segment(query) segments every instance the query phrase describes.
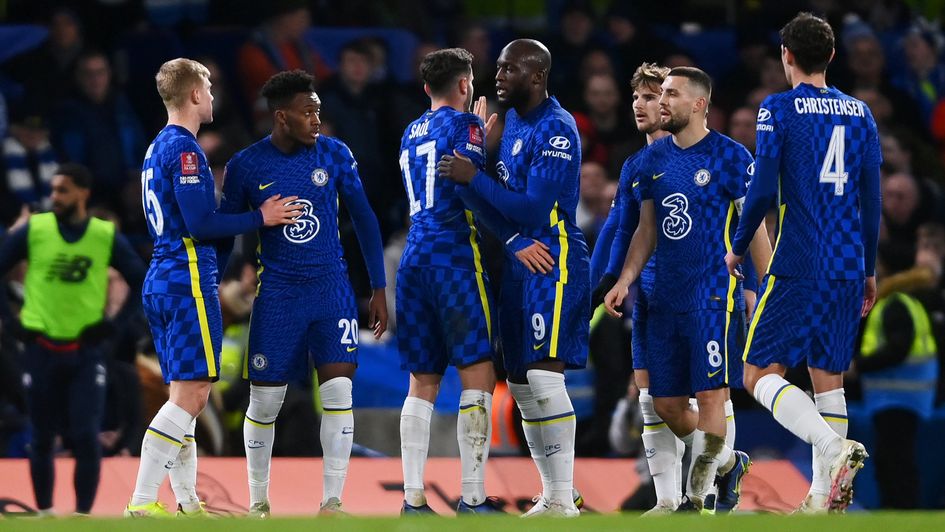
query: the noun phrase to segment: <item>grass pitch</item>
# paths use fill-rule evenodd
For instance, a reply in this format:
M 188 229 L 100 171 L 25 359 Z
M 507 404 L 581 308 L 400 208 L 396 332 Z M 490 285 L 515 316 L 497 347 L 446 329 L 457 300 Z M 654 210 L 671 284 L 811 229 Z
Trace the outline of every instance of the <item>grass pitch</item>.
M 262 521 L 234 518 L 202 520 L 134 520 L 90 518 L 86 519 L 41 519 L 21 517 L 0 520 L 0 529 L 4 532 L 21 532 L 32 531 L 55 532 L 167 531 L 182 532 L 260 532 L 271 531 L 288 532 L 337 531 L 448 532 L 457 531 L 468 532 L 513 530 L 517 532 L 591 531 L 674 532 L 686 531 L 727 532 L 771 532 L 792 531 L 813 532 L 822 530 L 833 532 L 918 532 L 945 531 L 945 512 L 889 512 L 871 513 L 861 512 L 841 516 L 788 516 L 764 514 L 705 517 L 689 515 L 646 518 L 628 514 L 585 515 L 576 520 L 534 519 L 524 520 L 511 516 L 448 518 L 429 517 L 397 518 L 334 517 L 326 518 L 278 518 Z

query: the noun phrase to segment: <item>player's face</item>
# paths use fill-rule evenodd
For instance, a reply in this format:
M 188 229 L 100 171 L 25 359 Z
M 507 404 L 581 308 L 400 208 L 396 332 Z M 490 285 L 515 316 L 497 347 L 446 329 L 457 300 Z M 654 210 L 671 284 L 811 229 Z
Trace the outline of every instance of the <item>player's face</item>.
M 474 85 L 473 87 L 474 75 L 471 69 L 467 78 L 466 86 L 468 91 L 464 109 L 463 110 L 467 112 L 471 112 L 474 99 Z
M 290 138 L 305 146 L 313 146 L 318 138 L 320 127 L 320 117 L 321 101 L 315 92 L 296 94 L 288 106 L 283 110 L 277 111 L 283 115 L 284 126 Z
M 528 101 L 529 95 L 529 88 L 533 72 L 521 56 L 507 46 L 501 53 L 497 61 L 496 86 L 496 94 L 498 103 L 506 108 L 515 107 Z
M 50 197 L 52 205 L 52 211 L 59 219 L 67 219 L 75 213 L 79 203 L 89 192 L 75 185 L 71 177 L 62 174 L 58 174 L 53 177 L 51 184 L 51 193 Z
M 212 103 L 214 98 L 211 91 L 211 84 L 208 78 L 202 78 L 201 84 L 198 89 L 199 100 L 198 113 L 201 124 L 205 124 L 212 123 L 213 119 L 213 110 Z
M 661 89 L 659 86 L 646 83 L 642 83 L 637 89 L 633 91 L 633 101 L 632 108 L 637 129 L 644 134 L 650 134 L 659 130 L 661 125 L 659 99 L 660 99 Z
M 659 100 L 661 129 L 668 131 L 673 134 L 680 132 L 690 123 L 696 98 L 690 88 L 689 79 L 678 76 L 668 76 L 662 85 L 662 93 Z

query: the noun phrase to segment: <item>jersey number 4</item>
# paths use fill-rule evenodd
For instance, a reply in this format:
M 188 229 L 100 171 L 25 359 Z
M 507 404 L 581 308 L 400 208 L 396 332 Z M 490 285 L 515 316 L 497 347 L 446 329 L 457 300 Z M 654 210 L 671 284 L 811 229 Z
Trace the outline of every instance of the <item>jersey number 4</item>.
M 831 184 L 834 186 L 834 194 L 841 197 L 844 193 L 844 189 L 848 179 L 848 172 L 845 171 L 844 159 L 845 145 L 845 126 L 841 125 L 836 125 L 833 129 L 826 154 L 821 167 L 819 178 L 819 182 Z
M 423 179 L 426 197 L 424 207 L 426 209 L 432 208 L 434 203 L 434 189 L 436 177 L 435 159 L 436 149 L 436 141 L 430 141 L 416 146 L 416 156 L 425 158 L 425 163 L 423 168 L 424 174 Z M 413 183 L 412 174 L 410 167 L 410 155 L 408 150 L 402 150 L 399 161 L 402 172 L 404 176 L 404 180 L 409 202 L 409 213 L 411 216 L 421 210 L 420 201 L 416 199 Z

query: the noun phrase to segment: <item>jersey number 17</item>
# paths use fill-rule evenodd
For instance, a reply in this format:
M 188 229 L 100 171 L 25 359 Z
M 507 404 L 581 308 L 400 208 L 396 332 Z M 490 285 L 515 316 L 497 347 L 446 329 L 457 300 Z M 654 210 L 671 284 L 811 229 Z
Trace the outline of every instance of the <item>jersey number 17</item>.
M 436 163 L 435 159 L 436 151 L 436 141 L 430 141 L 416 146 L 415 156 L 425 158 L 425 163 L 422 168 L 417 168 L 423 174 L 418 177 L 422 180 L 425 192 L 425 200 L 423 208 L 428 209 L 432 208 L 434 204 L 434 190 L 436 178 Z M 399 161 L 403 175 L 409 203 L 409 214 L 412 216 L 421 210 L 421 205 L 415 194 L 413 180 L 413 173 L 410 167 L 410 157 L 409 150 L 402 150 Z

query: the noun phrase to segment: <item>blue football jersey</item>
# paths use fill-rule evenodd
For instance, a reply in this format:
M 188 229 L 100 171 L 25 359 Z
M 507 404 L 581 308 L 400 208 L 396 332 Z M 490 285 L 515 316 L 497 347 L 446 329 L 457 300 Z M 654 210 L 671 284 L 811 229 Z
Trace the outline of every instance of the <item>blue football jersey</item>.
M 436 164 L 444 154 L 452 156 L 455 149 L 467 157 L 480 169 L 484 167 L 485 155 L 483 123 L 476 115 L 455 110 L 449 107 L 442 107 L 434 111 L 428 111 L 406 128 L 402 137 L 399 163 L 408 200 L 411 223 L 400 267 L 441 266 L 482 271 L 479 248 L 479 235 L 474 218 L 457 193 L 457 183 L 436 176 Z
M 497 166 L 497 176 L 506 188 L 515 192 L 525 192 L 529 176 L 562 181 L 562 187 L 556 202 L 548 216 L 548 223 L 536 228 L 520 228 L 520 236 L 540 241 L 549 247 L 549 252 L 556 261 L 551 275 L 563 283 L 568 282 L 568 271 L 589 271 L 588 248 L 583 234 L 576 224 L 576 209 L 579 199 L 581 155 L 580 137 L 574 119 L 552 96 L 524 116 L 520 117 L 514 109 L 507 111 Z M 513 268 L 521 272 L 525 268 L 516 261 L 512 261 Z
M 275 147 L 268 136 L 236 154 L 227 164 L 224 182 L 221 210 L 225 212 L 242 212 L 248 207 L 256 209 L 272 195 L 299 196 L 295 203 L 302 207 L 302 213 L 295 224 L 260 228 L 258 254 L 260 287 L 302 283 L 315 280 L 330 274 L 347 272 L 339 235 L 338 220 L 339 198 L 345 199 L 355 194 L 363 194 L 363 187 L 357 171 L 357 164 L 349 148 L 339 140 L 321 134 L 313 146 L 300 148 L 290 154 L 284 154 Z
M 170 125 L 160 131 L 147 150 L 142 168 L 142 201 L 149 231 L 154 243 L 152 258 L 143 287 L 143 293 L 195 296 L 211 289 L 215 290 L 217 283 L 216 249 L 212 242 L 201 242 L 193 239 L 187 229 L 175 193 L 187 190 L 197 190 L 205 196 L 208 204 L 216 205 L 214 180 L 206 158 L 193 135 L 182 126 Z
M 779 203 L 779 229 L 769 272 L 777 276 L 825 279 L 857 279 L 864 277 L 864 254 L 859 205 L 863 168 L 881 165 L 881 152 L 876 125 L 867 105 L 833 88 L 818 88 L 808 84 L 801 84 L 792 90 L 772 95 L 765 99 L 757 117 L 757 157 L 780 158 Z
M 676 312 L 686 312 L 702 309 L 744 310 L 743 290 L 736 278 L 729 275 L 723 259 L 729 249 L 737 227 L 738 215 L 743 204 L 753 167 L 753 160 L 746 147 L 719 133 L 711 131 L 702 140 L 686 149 L 679 148 L 670 136 L 654 142 L 647 151 L 645 164 L 641 165 L 639 190 L 642 198 L 653 200 L 656 217 L 657 247 L 656 273 L 651 305 Z

